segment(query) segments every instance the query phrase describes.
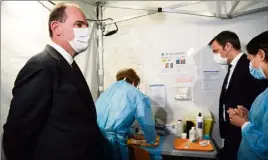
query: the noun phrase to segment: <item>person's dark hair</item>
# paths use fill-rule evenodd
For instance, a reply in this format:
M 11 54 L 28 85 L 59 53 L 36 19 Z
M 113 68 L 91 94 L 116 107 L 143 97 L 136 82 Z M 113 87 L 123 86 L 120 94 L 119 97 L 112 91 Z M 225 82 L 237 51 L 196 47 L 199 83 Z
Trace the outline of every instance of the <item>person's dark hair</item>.
M 248 54 L 249 54 L 256 56 L 260 48 L 261 49 L 265 52 L 265 60 L 268 61 L 268 31 L 266 31 L 258 35 L 251 40 L 250 41 L 246 46 L 246 47 Z
M 209 46 L 211 46 L 214 41 L 216 41 L 223 47 L 225 46 L 227 42 L 231 43 L 236 50 L 240 50 L 241 48 L 241 46 L 239 38 L 234 32 L 228 31 L 223 31 L 216 36 L 209 42 Z
M 67 18 L 67 16 L 65 12 L 66 7 L 67 9 L 67 4 L 65 3 L 61 3 L 57 4 L 53 10 L 51 12 L 49 16 L 48 27 L 49 25 L 49 33 L 50 37 L 53 37 L 53 33 L 50 26 L 51 22 L 54 21 L 65 22 Z
M 135 86 L 137 86 L 140 82 L 140 78 L 135 71 L 131 68 L 125 68 L 127 69 L 123 69 L 117 72 L 116 79 L 117 81 L 124 80 L 125 78 L 126 82 L 127 82 L 131 84 L 134 82 Z

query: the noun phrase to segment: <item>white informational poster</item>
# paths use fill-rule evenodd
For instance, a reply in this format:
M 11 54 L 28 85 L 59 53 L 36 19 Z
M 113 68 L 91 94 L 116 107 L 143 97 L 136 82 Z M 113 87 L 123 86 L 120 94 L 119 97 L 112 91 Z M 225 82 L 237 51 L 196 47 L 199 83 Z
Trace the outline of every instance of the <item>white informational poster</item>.
M 162 69 L 160 74 L 163 75 L 175 75 L 179 73 L 184 73 L 187 69 L 190 66 L 187 66 L 186 57 L 186 53 L 184 52 L 176 52 L 174 53 L 161 53 L 161 67 Z
M 156 84 L 152 85 L 149 85 L 149 87 L 150 93 L 148 94 L 151 100 L 152 105 L 165 108 L 166 106 L 166 94 L 165 85 L 161 84 Z
M 214 71 L 210 70 L 212 71 L 203 71 L 202 74 L 202 78 L 201 82 L 202 86 L 202 89 L 208 91 L 218 90 L 221 87 L 220 82 L 220 71 Z

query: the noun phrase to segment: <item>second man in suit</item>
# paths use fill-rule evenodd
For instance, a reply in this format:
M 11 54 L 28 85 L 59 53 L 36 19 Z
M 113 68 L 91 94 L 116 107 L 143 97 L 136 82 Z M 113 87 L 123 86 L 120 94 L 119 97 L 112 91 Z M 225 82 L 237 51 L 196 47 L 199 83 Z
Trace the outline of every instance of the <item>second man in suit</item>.
M 239 37 L 234 33 L 230 31 L 223 31 L 216 36 L 211 40 L 209 44 L 211 48 L 214 53 L 214 59 L 216 63 L 223 65 L 228 65 L 228 71 L 226 75 L 223 83 L 219 101 L 219 116 L 220 134 L 224 141 L 224 146 L 220 152 L 220 159 L 227 160 L 236 160 L 239 147 L 241 140 L 241 129 L 231 124 L 228 117 L 227 110 L 230 108 L 244 107 L 249 110 L 251 105 L 256 97 L 265 89 L 267 85 L 267 81 L 262 81 L 254 79 L 251 75 L 249 71 L 249 60 L 247 59 L 247 55 L 241 52 L 241 47 Z

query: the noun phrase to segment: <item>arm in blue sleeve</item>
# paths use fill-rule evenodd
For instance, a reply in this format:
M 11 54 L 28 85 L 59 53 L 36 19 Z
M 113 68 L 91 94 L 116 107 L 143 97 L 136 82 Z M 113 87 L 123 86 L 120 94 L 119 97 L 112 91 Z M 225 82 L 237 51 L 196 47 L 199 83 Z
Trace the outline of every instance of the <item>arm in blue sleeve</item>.
M 262 116 L 262 122 L 263 126 L 262 127 L 262 131 L 256 130 L 253 124 L 252 123 L 248 123 L 242 130 L 242 136 L 247 139 L 247 141 L 252 149 L 253 152 L 258 155 L 264 159 L 267 158 L 268 152 L 268 114 L 268 110 L 266 110 L 264 116 L 263 118 Z M 255 107 L 259 107 L 261 106 L 257 106 Z
M 152 111 L 149 99 L 146 97 L 139 102 L 138 102 L 137 106 L 136 115 L 135 115 L 138 122 L 141 128 L 144 133 L 144 136 L 148 144 L 149 143 L 154 143 L 156 139 L 156 135 L 155 124 L 153 120 L 152 113 Z

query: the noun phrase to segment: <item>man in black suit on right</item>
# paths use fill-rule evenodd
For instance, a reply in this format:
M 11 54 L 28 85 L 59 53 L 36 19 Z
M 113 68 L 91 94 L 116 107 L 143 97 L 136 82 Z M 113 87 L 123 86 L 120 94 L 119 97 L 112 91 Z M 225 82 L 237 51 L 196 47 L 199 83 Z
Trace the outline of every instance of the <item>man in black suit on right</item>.
M 224 80 L 221 92 L 219 103 L 219 120 L 220 134 L 224 141 L 224 147 L 220 151 L 220 159 L 225 160 L 237 160 L 237 155 L 239 147 L 241 140 L 241 129 L 231 124 L 228 117 L 227 110 L 231 108 L 245 107 L 246 109 L 250 110 L 251 105 L 256 97 L 266 88 L 268 84 L 266 80 L 264 81 L 258 80 L 252 77 L 249 71 L 249 60 L 247 59 L 247 55 L 241 52 L 241 47 L 239 37 L 234 33 L 230 31 L 223 31 L 211 40 L 209 44 L 214 53 L 214 59 L 216 63 L 223 65 L 228 65 L 228 71 Z

